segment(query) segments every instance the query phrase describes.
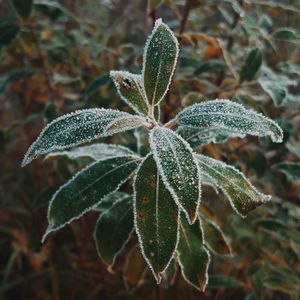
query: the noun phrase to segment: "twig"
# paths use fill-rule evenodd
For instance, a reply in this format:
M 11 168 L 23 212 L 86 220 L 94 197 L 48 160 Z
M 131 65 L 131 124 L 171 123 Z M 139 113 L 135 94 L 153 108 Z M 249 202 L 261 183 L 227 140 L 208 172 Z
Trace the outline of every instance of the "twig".
M 184 11 L 180 25 L 179 34 L 178 43 L 179 41 L 179 48 L 181 48 L 182 44 L 182 39 L 181 35 L 184 33 L 186 26 L 189 14 L 191 9 L 194 2 L 194 0 L 186 0 Z
M 232 32 L 236 27 L 237 26 L 240 19 L 240 14 L 236 12 L 235 11 L 234 18 L 233 22 L 230 28 Z M 228 53 L 232 48 L 234 40 L 233 34 L 231 33 L 228 38 L 227 41 L 226 51 L 227 49 Z M 217 80 L 216 84 L 219 88 L 220 87 L 224 79 L 225 75 L 225 71 L 223 70 L 220 74 Z M 244 3 L 243 2 L 243 0 L 240 0 L 240 4 Z
M 156 9 L 153 9 L 153 10 L 149 12 L 149 17 L 150 17 L 152 21 L 152 25 L 154 26 L 156 19 Z

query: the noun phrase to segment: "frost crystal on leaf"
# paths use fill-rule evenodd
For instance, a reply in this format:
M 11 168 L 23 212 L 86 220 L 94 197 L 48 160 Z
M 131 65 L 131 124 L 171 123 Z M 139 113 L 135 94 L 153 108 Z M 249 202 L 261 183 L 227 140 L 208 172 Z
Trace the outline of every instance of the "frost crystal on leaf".
M 238 213 L 244 217 L 252 210 L 270 200 L 271 196 L 260 193 L 246 178 L 242 173 L 232 166 L 226 164 L 222 162 L 206 156 L 202 155 L 197 155 L 198 160 L 201 171 L 207 176 L 212 178 L 211 179 L 215 182 L 228 198 L 232 206 Z
M 113 79 L 115 85 L 121 98 L 136 112 L 143 115 L 147 115 L 148 111 L 148 104 L 143 89 L 142 84 L 142 80 L 141 75 L 134 74 L 124 71 L 110 71 L 110 75 Z
M 143 255 L 159 284 L 161 278 L 161 274 L 168 266 L 177 247 L 178 239 L 179 210 L 170 193 L 166 188 L 160 177 L 157 167 L 152 154 L 149 154 L 142 163 L 138 169 L 134 184 L 134 200 L 135 226 L 142 252 Z
M 243 134 L 237 130 L 232 129 L 224 128 L 220 125 L 214 126 L 216 127 L 211 126 L 207 128 L 200 127 L 196 128 L 187 126 L 182 126 L 178 127 L 177 132 L 190 144 L 192 148 L 197 148 L 205 145 L 211 143 L 222 143 L 226 141 L 230 138 L 235 137 L 244 138 L 246 134 Z
M 282 143 L 283 134 L 282 130 L 275 122 L 259 113 L 252 110 L 244 108 L 243 106 L 229 100 L 217 99 L 215 100 L 209 101 L 189 106 L 178 114 L 176 118 L 177 122 L 180 126 L 186 126 L 196 128 L 200 130 L 208 130 L 212 128 L 213 132 L 217 132 L 216 128 L 220 127 L 220 136 L 225 128 L 227 130 L 232 130 L 233 134 L 238 131 L 238 136 L 242 136 L 246 134 L 262 137 L 263 136 L 270 136 L 273 142 Z
M 144 50 L 142 78 L 144 88 L 149 104 L 153 106 L 161 101 L 167 92 L 176 64 L 179 51 L 177 39 L 173 33 L 166 24 L 164 24 L 160 18 L 155 23 L 154 29 L 148 39 Z
M 138 166 L 139 159 L 131 157 L 119 157 L 95 162 L 76 174 L 72 179 L 58 189 L 57 191 L 53 196 L 48 209 L 48 216 L 49 226 L 43 238 L 44 239 L 51 231 L 56 231 L 93 208 L 97 204 L 107 195 L 118 190 L 121 185 L 128 180 L 130 176 Z
M 61 116 L 46 126 L 37 139 L 30 147 L 27 152 L 21 165 L 24 166 L 30 162 L 39 155 L 48 153 L 54 150 L 61 150 L 75 146 L 85 142 L 88 142 L 101 137 L 109 136 L 116 133 L 132 129 L 142 125 L 145 120 L 140 117 L 116 110 L 108 109 L 85 109 Z
M 85 146 L 78 147 L 74 149 L 67 151 L 63 151 L 53 152 L 49 154 L 45 157 L 45 160 L 50 159 L 57 158 L 65 156 L 72 160 L 75 160 L 79 158 L 88 158 L 97 161 L 115 157 L 130 155 L 133 156 L 138 155 L 126 147 L 124 147 L 119 145 L 99 143 L 96 144 Z
M 191 224 L 195 221 L 197 209 L 200 203 L 201 195 L 201 177 L 199 168 L 193 152 L 189 144 L 173 131 L 169 129 L 160 127 L 157 127 L 150 131 L 150 144 L 156 162 L 164 183 L 171 193 L 176 202 L 186 214 Z

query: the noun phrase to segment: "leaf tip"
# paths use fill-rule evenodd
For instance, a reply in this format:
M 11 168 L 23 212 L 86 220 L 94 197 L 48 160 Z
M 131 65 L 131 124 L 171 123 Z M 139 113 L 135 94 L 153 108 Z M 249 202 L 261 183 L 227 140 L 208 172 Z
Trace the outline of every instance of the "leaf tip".
M 155 277 L 155 279 L 158 286 L 161 282 L 162 278 L 160 272 L 158 272 L 154 275 Z
M 160 18 L 156 20 L 154 26 L 156 28 L 162 24 L 164 24 L 162 20 L 162 18 Z
M 53 227 L 49 225 L 44 234 L 41 240 L 42 245 L 44 243 L 46 239 L 49 234 L 50 233 L 51 233 L 53 228 L 51 228 Z
M 192 211 L 189 211 L 187 215 L 187 219 L 189 224 L 192 225 L 196 222 L 197 218 L 197 210 L 196 213 L 193 209 Z

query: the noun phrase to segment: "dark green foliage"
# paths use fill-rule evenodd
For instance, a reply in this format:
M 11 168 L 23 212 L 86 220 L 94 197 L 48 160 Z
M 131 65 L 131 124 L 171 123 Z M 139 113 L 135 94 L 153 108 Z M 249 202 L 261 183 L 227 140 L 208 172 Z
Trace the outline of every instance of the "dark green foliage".
M 148 0 L 112 1 L 10 0 L 0 2 L 0 218 L 1 226 L 0 299 L 22 299 L 187 299 L 298 299 L 300 294 L 299 185 L 300 131 L 299 110 L 300 99 L 299 62 L 299 4 L 297 0 L 283 1 L 198 1 Z M 154 273 L 161 278 L 161 285 L 157 285 L 138 244 L 140 240 L 132 228 L 133 214 L 131 210 L 134 182 L 139 165 L 150 151 L 149 134 L 156 124 L 177 133 L 191 145 L 193 153 L 204 156 L 219 182 L 214 181 L 200 168 L 201 202 L 197 212 L 201 219 L 202 233 L 197 220 L 191 227 L 184 214 L 181 218 L 195 250 L 192 256 L 180 256 L 187 268 L 183 271 L 179 264 L 179 251 L 170 257 L 176 241 L 165 229 L 171 212 L 163 209 L 164 205 L 179 210 L 168 188 L 163 189 L 168 201 L 157 201 L 153 181 L 141 180 L 139 193 L 150 194 L 156 199 L 147 207 L 154 215 L 168 216 L 155 226 L 154 217 L 147 220 L 147 235 L 156 236 L 154 228 L 161 228 L 161 239 L 156 250 L 167 247 L 168 251 L 162 252 Z M 40 241 L 47 226 L 46 217 L 48 205 L 56 191 L 70 179 L 105 161 L 133 158 L 132 173 L 118 191 L 99 198 L 88 197 L 95 205 L 85 201 L 84 193 L 75 199 L 71 193 L 67 193 L 65 207 L 57 213 L 66 216 L 77 202 L 86 213 L 60 230 L 49 235 L 42 245 Z M 99 135 L 90 145 L 90 134 L 84 137 L 79 147 L 49 153 L 47 148 L 43 154 L 34 149 L 39 158 L 21 170 L 20 163 L 24 154 L 43 128 L 66 113 L 102 107 L 131 115 L 108 126 L 110 134 Z M 174 43 L 170 52 L 154 45 L 150 49 L 164 52 L 161 72 L 156 72 L 161 60 L 152 60 L 150 71 L 155 75 L 158 89 L 155 101 L 162 100 L 149 111 L 148 100 L 139 102 L 129 81 L 118 90 L 109 74 L 111 70 L 125 70 L 141 79 L 144 72 L 142 55 L 147 36 L 159 16 L 172 29 L 180 45 L 180 55 L 172 80 L 172 61 L 176 61 L 176 41 L 165 24 L 159 34 Z M 192 110 L 194 105 L 209 103 L 215 99 L 230 99 L 256 114 L 261 113 L 275 121 L 267 124 L 260 117 L 247 129 L 236 120 L 244 117 L 240 110 L 228 123 L 213 118 L 208 122 L 178 124 L 176 115 L 184 109 Z M 243 214 L 243 198 L 251 207 L 260 206 L 243 219 L 233 212 L 225 193 L 227 189 Z M 98 250 L 104 261 L 99 260 L 93 234 L 97 220 L 102 218 L 104 230 L 99 229 Z M 185 282 L 190 281 L 199 289 L 204 289 L 207 259 L 205 248 L 211 253 L 206 289 L 202 294 Z M 99 184 L 99 190 L 113 191 L 114 179 L 121 178 L 112 175 Z M 77 188 L 90 186 L 92 173 L 86 172 Z M 261 206 L 255 199 L 271 194 L 271 201 Z M 267 126 L 269 132 L 258 138 L 250 135 L 255 128 L 262 133 Z M 58 140 L 56 136 L 47 140 L 54 148 Z M 103 117 L 95 118 L 95 126 L 105 123 Z M 283 129 L 283 143 L 274 143 L 282 138 L 276 124 Z M 153 97 L 153 85 L 149 84 L 147 96 Z M 66 132 L 59 140 L 73 140 Z M 159 188 L 165 185 L 162 176 L 158 176 Z M 145 117 L 153 109 L 154 121 Z M 180 251 L 187 253 L 181 238 Z M 162 209 L 155 211 L 153 203 L 158 203 Z M 246 197 L 239 189 L 247 189 Z M 223 162 L 221 170 L 214 167 Z M 133 116 L 134 111 L 140 113 L 139 117 Z M 45 153 L 45 163 L 40 159 Z M 152 250 L 147 248 L 150 259 Z M 168 268 L 161 273 L 168 262 Z

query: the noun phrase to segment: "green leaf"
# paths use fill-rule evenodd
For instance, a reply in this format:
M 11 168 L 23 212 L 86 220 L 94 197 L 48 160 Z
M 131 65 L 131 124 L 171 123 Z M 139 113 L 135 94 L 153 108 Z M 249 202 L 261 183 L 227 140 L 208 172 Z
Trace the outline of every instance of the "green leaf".
M 134 134 L 137 140 L 137 150 L 138 154 L 142 156 L 146 156 L 149 152 L 150 148 L 149 139 L 149 131 L 147 128 L 143 127 L 139 127 L 135 129 Z
M 245 217 L 249 212 L 253 210 L 257 207 L 265 203 L 270 200 L 271 196 L 260 193 L 246 178 L 243 174 L 232 166 L 226 164 L 222 162 L 206 156 L 202 155 L 197 155 L 198 160 L 201 171 L 207 176 L 211 177 L 211 179 L 215 182 L 228 198 L 234 210 L 241 215 Z
M 117 191 L 109 194 L 106 196 L 102 198 L 101 202 L 96 205 L 93 209 L 93 210 L 98 211 L 105 211 L 111 208 L 115 202 L 120 201 L 124 198 L 128 198 L 130 196 L 129 194 Z
M 79 110 L 69 114 L 64 115 L 56 119 L 46 126 L 37 139 L 29 148 L 23 160 L 22 167 L 29 163 L 39 155 L 48 153 L 55 150 L 61 150 L 75 146 L 85 142 L 89 142 L 95 139 L 112 135 L 116 133 L 136 128 L 143 124 L 144 120 L 140 117 L 116 110 L 106 109 L 87 109 L 83 110 Z
M 203 233 L 205 245 L 212 251 L 217 254 L 224 255 L 232 255 L 231 250 L 229 245 L 226 240 L 222 231 L 217 224 L 201 215 L 200 221 Z
M 168 266 L 173 256 L 177 246 L 178 240 L 178 226 L 179 210 L 170 193 L 166 188 L 159 175 L 153 155 L 149 154 L 144 160 L 138 169 L 134 185 L 135 196 L 134 197 L 135 225 L 142 253 L 157 281 L 159 283 L 161 279 L 161 274 Z
M 73 19 L 71 20 L 79 23 L 79 21 L 75 15 L 73 14 L 65 7 L 57 1 L 55 0 L 34 0 L 34 4 L 36 9 L 37 9 L 43 13 L 43 10 L 40 8 L 53 8 L 57 10 L 67 16 L 71 18 Z M 46 15 L 48 16 L 47 13 Z M 50 16 L 51 18 L 51 13 Z
M 75 160 L 79 158 L 88 158 L 94 161 L 97 161 L 115 157 L 125 156 L 136 155 L 134 152 L 127 148 L 120 145 L 99 143 L 97 144 L 93 144 L 91 145 L 78 147 L 68 151 L 63 151 L 53 152 L 49 154 L 45 157 L 45 160 L 50 159 L 54 159 L 59 158 L 65 156 L 72 160 Z
M 105 75 L 94 79 L 89 85 L 86 89 L 84 93 L 84 98 L 87 99 L 98 91 L 100 87 L 108 84 L 110 80 L 110 76 L 109 75 Z
M 201 199 L 201 180 L 200 171 L 194 154 L 191 148 L 186 141 L 170 129 L 164 128 L 158 126 L 150 131 L 150 145 L 154 155 L 154 157 L 163 181 L 166 186 L 171 193 L 176 203 L 185 213 L 191 225 L 196 219 L 197 215 L 196 215 Z
M 59 189 L 53 196 L 48 208 L 48 218 L 49 226 L 43 238 L 43 241 L 50 232 L 58 230 L 73 220 L 78 218 L 91 209 L 103 199 L 103 197 L 119 189 L 122 184 L 127 181 L 139 164 L 139 158 L 133 157 L 117 157 L 93 163 L 86 168 L 79 172 L 70 180 L 62 186 Z
M 208 283 L 208 287 L 210 288 L 229 287 L 236 287 L 242 284 L 241 283 L 241 282 L 236 279 L 237 278 L 227 276 L 215 275 L 210 275 L 209 278 Z
M 194 75 L 199 75 L 206 72 L 212 72 L 221 71 L 227 69 L 227 67 L 226 62 L 225 64 L 223 60 L 213 60 L 209 61 L 201 62 L 200 66 L 197 67 L 194 72 Z
M 287 176 L 288 180 L 292 182 L 293 183 L 300 183 L 300 163 L 285 161 L 284 161 L 277 164 L 273 165 L 273 169 L 274 169 L 285 174 Z
M 180 223 L 180 237 L 177 251 L 178 253 L 178 261 L 181 268 L 182 274 L 185 280 L 199 290 L 203 292 L 205 289 L 208 279 L 208 275 L 207 273 L 210 261 L 210 257 L 209 253 L 204 246 L 203 240 L 203 236 L 200 225 L 199 220 L 196 221 L 193 225 L 189 225 L 185 218 L 181 216 Z
M 189 143 L 192 148 L 196 148 L 212 143 L 223 143 L 230 138 L 237 138 L 235 137 L 244 138 L 246 135 L 236 130 L 226 128 L 222 128 L 216 124 L 215 128 L 214 126 L 207 127 L 209 128 L 199 127 L 200 128 L 185 126 L 179 126 L 176 131 L 179 134 Z
M 255 222 L 256 225 L 261 229 L 280 239 L 288 242 L 292 240 L 300 241 L 300 235 L 297 231 L 292 228 L 289 227 L 280 221 L 273 219 L 263 219 Z
M 133 230 L 133 199 L 132 195 L 127 197 L 121 198 L 112 205 L 112 207 L 102 213 L 99 218 L 96 225 L 94 235 L 98 253 L 100 257 L 106 265 L 110 268 L 112 267 L 118 254 L 120 253 L 129 239 L 130 235 Z
M 291 41 L 297 40 L 297 35 L 296 35 L 294 30 L 289 28 L 281 28 L 272 33 L 271 37 L 274 39 L 278 40 L 282 40 Z
M 270 96 L 276 106 L 281 106 L 285 105 L 289 97 L 288 88 L 296 84 L 296 81 L 290 79 L 286 76 L 279 74 L 274 73 L 270 68 L 264 66 L 262 69 L 262 74 L 259 78 L 258 81 L 263 90 Z
M 11 0 L 13 4 L 14 7 L 19 15 L 24 18 L 28 18 L 30 15 L 32 10 L 33 4 L 33 0 Z
M 244 64 L 240 72 L 240 82 L 253 80 L 258 72 L 262 64 L 262 60 L 263 60 L 261 51 L 257 48 L 251 50 L 248 54 Z
M 278 63 L 281 71 L 285 73 L 290 74 L 296 75 L 300 77 L 300 66 L 295 64 L 291 62 L 285 61 Z
M 161 19 L 158 19 L 155 23 L 154 28 L 146 44 L 144 52 L 142 78 L 145 91 L 149 104 L 153 106 L 161 101 L 167 92 L 176 64 L 179 50 L 178 46 L 178 42 L 172 31 L 170 30 L 168 26 L 163 23 Z
M 142 86 L 141 75 L 138 75 L 123 71 L 111 71 L 110 74 L 121 98 L 136 112 L 143 115 L 147 115 L 149 110 L 148 103 L 144 94 Z
M 261 137 L 264 136 L 270 136 L 273 142 L 282 142 L 283 134 L 281 129 L 275 122 L 259 113 L 252 110 L 244 108 L 243 106 L 234 102 L 227 100 L 221 100 L 217 99 L 193 105 L 186 108 L 179 113 L 176 118 L 177 123 L 181 126 L 187 126 L 199 129 L 200 130 L 209 130 L 211 127 L 214 132 L 218 127 L 223 134 L 224 128 L 227 132 L 231 129 L 233 133 L 238 133 L 238 137 L 248 134 Z
M 20 29 L 19 26 L 12 22 L 13 23 L 8 23 L 0 24 L 0 50 L 5 46 L 9 45 L 17 36 L 18 33 Z

